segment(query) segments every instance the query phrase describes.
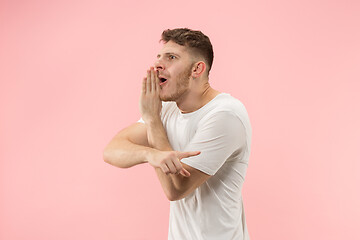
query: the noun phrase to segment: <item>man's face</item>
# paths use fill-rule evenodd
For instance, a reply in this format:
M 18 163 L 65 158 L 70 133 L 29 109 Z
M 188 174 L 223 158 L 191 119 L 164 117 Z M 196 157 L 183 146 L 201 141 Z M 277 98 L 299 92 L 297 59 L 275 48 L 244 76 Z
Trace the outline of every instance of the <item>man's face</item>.
M 189 53 L 187 52 L 186 47 L 177 44 L 171 41 L 164 44 L 157 57 L 158 58 L 155 64 L 156 69 L 160 80 L 160 97 L 162 101 L 179 101 L 186 96 L 190 89 L 190 82 L 192 70 L 193 62 Z

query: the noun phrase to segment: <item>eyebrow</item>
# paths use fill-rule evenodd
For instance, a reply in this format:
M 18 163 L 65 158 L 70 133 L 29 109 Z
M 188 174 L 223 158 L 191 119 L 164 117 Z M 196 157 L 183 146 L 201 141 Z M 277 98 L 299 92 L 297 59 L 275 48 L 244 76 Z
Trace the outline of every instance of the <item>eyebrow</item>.
M 174 55 L 180 58 L 180 55 L 177 54 L 173 52 L 168 52 L 164 54 L 165 56 Z M 161 56 L 161 54 L 159 54 L 158 53 L 157 58 L 160 58 Z

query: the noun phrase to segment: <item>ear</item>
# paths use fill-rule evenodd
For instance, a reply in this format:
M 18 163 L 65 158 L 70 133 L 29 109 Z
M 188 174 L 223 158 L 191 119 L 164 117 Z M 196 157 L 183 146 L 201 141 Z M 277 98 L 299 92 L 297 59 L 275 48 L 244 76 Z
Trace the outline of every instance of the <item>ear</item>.
M 195 78 L 199 78 L 204 72 L 205 74 L 206 69 L 206 65 L 203 61 L 199 61 L 199 62 L 194 63 L 194 65 L 192 69 L 192 77 Z

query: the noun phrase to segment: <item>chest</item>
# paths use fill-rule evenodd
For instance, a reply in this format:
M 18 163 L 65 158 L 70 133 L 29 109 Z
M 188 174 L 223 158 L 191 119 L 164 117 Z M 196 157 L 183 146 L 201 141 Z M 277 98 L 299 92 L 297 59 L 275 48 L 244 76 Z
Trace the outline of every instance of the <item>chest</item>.
M 198 127 L 199 121 L 195 118 L 197 117 L 191 118 L 185 118 L 180 115 L 174 114 L 174 115 L 166 119 L 164 123 L 165 130 L 166 130 L 169 141 L 174 150 L 179 151 L 183 151 L 190 142 L 196 133 L 196 131 Z

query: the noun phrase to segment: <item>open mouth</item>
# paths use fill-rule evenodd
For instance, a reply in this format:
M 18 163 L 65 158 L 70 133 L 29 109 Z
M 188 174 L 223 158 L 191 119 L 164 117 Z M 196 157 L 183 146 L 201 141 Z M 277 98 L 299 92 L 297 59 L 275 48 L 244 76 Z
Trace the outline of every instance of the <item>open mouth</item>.
M 160 72 L 158 71 L 157 70 L 157 75 L 159 79 L 159 84 L 160 86 L 166 83 L 168 79 L 162 76 Z
M 166 83 L 167 81 L 167 79 L 162 77 L 159 77 L 160 83 L 160 85 L 162 85 Z

